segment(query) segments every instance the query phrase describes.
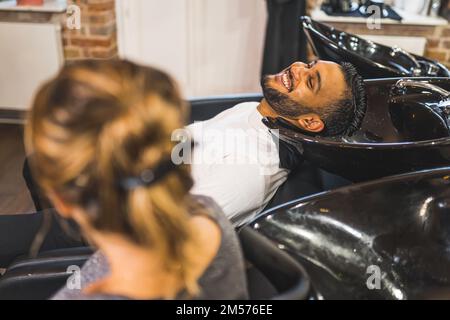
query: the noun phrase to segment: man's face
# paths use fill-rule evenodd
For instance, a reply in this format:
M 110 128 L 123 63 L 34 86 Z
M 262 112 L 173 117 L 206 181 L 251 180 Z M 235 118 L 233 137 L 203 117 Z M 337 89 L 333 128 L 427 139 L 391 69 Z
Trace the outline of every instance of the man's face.
M 278 113 L 282 110 L 287 115 L 293 118 L 297 118 L 298 113 L 315 113 L 320 114 L 320 109 L 329 104 L 342 98 L 347 88 L 345 82 L 344 74 L 340 66 L 333 62 L 319 60 L 307 64 L 300 62 L 295 62 L 289 67 L 277 74 L 265 76 L 262 81 L 262 85 L 265 98 L 274 111 Z

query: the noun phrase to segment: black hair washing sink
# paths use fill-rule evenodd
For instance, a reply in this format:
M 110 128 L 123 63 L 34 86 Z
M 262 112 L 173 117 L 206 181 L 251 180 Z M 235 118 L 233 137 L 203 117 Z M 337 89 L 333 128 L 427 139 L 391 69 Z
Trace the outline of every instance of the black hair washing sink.
M 262 214 L 252 222 L 251 226 L 299 260 L 306 268 L 315 291 L 325 299 L 450 299 L 450 168 L 441 168 L 391 177 L 360 184 L 356 184 L 291 202 Z
M 367 40 L 361 38 L 353 34 L 347 33 L 313 20 L 309 17 L 301 17 L 301 23 L 309 41 L 315 53 L 320 59 L 338 62 L 345 61 L 352 63 L 358 70 L 361 76 L 366 79 L 409 76 L 408 77 L 424 76 L 429 77 L 450 77 L 450 72 L 446 67 L 439 63 L 423 57 L 409 53 L 398 47 L 389 47 Z
M 448 90 L 450 90 L 450 78 L 389 78 L 365 81 L 368 102 L 367 109 L 361 128 L 351 136 L 328 137 L 312 136 L 288 126 L 276 119 L 265 119 L 265 124 L 283 140 L 295 145 L 302 153 L 305 159 L 321 168 L 355 182 L 367 180 L 424 169 L 446 166 L 450 165 L 450 137 L 449 124 L 450 103 Z M 278 133 L 272 129 L 279 129 Z

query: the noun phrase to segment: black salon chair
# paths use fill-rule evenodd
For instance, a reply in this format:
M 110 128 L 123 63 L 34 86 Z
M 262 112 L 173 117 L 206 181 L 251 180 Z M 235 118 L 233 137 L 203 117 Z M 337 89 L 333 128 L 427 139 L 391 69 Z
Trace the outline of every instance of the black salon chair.
M 88 247 L 82 247 L 78 248 L 74 248 L 48 251 L 40 253 L 36 258 L 21 257 L 11 264 L 4 275 L 0 279 L 0 300 L 44 300 L 50 298 L 57 290 L 65 285 L 70 274 L 67 271 L 69 266 L 76 266 L 81 267 L 92 254 L 93 250 Z
M 239 232 L 239 236 L 244 256 L 248 264 L 247 271 L 247 277 L 250 299 L 295 300 L 315 299 L 314 294 L 309 278 L 303 267 L 298 262 L 276 246 L 269 240 L 250 227 L 244 227 Z
M 263 96 L 257 93 L 250 93 L 252 94 L 232 95 L 216 96 L 201 98 L 191 99 L 189 102 L 191 107 L 191 111 L 190 122 L 201 121 L 207 120 L 212 118 L 221 112 L 230 108 L 240 103 L 247 102 L 258 102 L 262 100 Z
M 308 275 L 300 264 L 264 237 L 249 227 L 247 227 L 238 232 L 247 266 L 247 280 L 251 299 L 268 299 L 301 300 L 312 298 L 313 294 Z M 12 264 L 4 276 L 0 277 L 0 300 L 9 300 L 13 299 L 24 300 L 42 300 L 50 298 L 56 291 L 65 285 L 70 275 L 67 271 L 68 266 L 82 266 L 92 253 L 91 248 L 72 248 L 72 249 L 49 251 L 34 259 L 21 259 Z

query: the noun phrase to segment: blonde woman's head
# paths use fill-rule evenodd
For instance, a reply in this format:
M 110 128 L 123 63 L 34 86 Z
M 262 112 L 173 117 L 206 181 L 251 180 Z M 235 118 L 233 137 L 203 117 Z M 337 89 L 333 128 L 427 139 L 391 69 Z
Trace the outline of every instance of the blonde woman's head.
M 190 269 L 191 262 L 185 250 L 186 246 L 194 237 L 188 225 L 189 215 L 187 208 L 190 200 L 189 193 L 192 183 L 188 165 L 174 166 L 171 161 L 171 153 L 175 143 L 171 139 L 172 132 L 184 126 L 187 115 L 185 105 L 173 80 L 165 73 L 149 67 L 144 67 L 125 61 L 83 61 L 64 67 L 56 77 L 41 87 L 35 98 L 26 129 L 26 144 L 31 156 L 31 167 L 38 182 L 58 207 L 75 207 L 83 211 L 88 225 L 97 231 L 120 234 L 137 244 L 157 251 L 165 262 L 168 269 L 176 267 L 180 271 L 186 287 L 192 292 L 196 287 L 196 280 Z

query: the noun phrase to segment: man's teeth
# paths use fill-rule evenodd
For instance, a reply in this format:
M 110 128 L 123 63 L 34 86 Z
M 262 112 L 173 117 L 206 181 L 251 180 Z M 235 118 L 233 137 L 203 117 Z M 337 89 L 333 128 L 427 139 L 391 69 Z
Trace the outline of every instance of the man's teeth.
M 282 76 L 282 80 L 283 84 L 287 89 L 287 90 L 291 90 L 291 81 L 287 72 L 284 72 Z

